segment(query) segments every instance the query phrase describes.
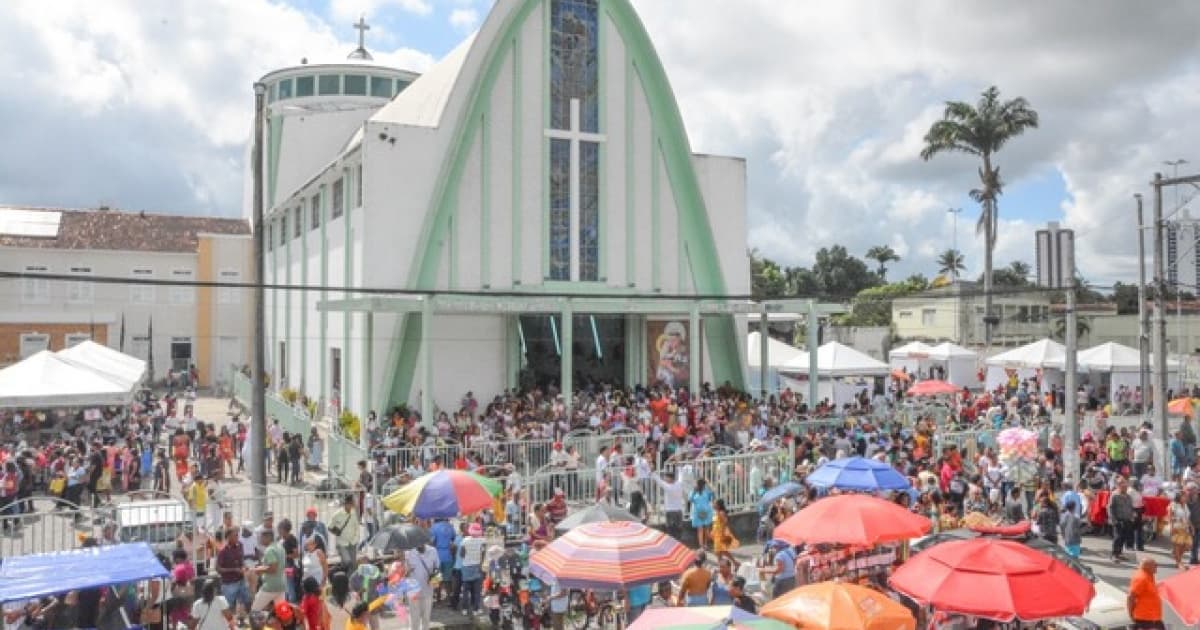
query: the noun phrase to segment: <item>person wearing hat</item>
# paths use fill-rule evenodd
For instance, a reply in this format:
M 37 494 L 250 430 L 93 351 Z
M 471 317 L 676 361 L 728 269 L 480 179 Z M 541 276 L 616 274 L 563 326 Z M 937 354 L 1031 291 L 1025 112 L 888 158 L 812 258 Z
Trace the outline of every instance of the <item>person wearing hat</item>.
M 358 515 L 356 511 L 356 499 L 354 495 L 347 495 L 343 500 L 343 509 L 333 516 L 328 527 L 328 532 L 337 537 L 337 552 L 347 573 L 352 573 L 357 567 L 357 556 L 356 551 L 359 540 L 359 526 Z
M 461 574 L 462 578 L 462 611 L 464 615 L 477 615 L 481 608 L 481 590 L 483 575 L 482 565 L 486 543 L 482 537 L 483 533 L 482 525 L 477 521 L 468 525 L 467 534 L 459 550 L 459 554 L 462 560 Z
M 314 535 L 320 536 L 327 545 L 330 540 L 329 532 L 326 525 L 318 517 L 318 511 L 315 506 L 311 506 L 306 509 L 305 516 L 305 521 L 301 523 L 301 548 L 304 548 L 307 538 Z

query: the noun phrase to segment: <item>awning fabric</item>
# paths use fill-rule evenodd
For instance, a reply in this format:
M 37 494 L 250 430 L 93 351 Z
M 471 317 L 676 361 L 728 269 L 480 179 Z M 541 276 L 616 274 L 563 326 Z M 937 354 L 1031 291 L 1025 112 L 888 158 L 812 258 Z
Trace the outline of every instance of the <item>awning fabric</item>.
M 81 589 L 123 584 L 147 579 L 168 577 L 169 573 L 146 543 L 131 543 L 5 558 L 0 565 L 0 602 L 17 601 Z
M 91 369 L 104 375 L 115 377 L 123 383 L 128 383 L 130 388 L 141 384 L 146 372 L 146 361 L 137 358 L 89 340 L 58 352 L 57 355 L 77 364 Z
M 44 350 L 0 371 L 0 407 L 12 408 L 114 406 L 129 404 L 133 395 L 133 385 L 114 376 L 107 376 L 63 358 L 52 352 Z

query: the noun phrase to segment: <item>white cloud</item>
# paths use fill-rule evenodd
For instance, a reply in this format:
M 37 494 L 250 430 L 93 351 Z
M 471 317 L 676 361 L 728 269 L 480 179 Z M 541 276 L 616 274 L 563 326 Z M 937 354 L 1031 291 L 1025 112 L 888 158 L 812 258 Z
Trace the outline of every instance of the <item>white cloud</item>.
M 0 9 L 0 38 L 7 43 L 0 55 L 0 75 L 21 78 L 23 89 L 0 92 L 0 134 L 22 150 L 0 156 L 0 199 L 10 202 L 91 205 L 107 199 L 123 206 L 180 212 L 240 214 L 244 147 L 250 132 L 253 82 L 268 71 L 297 63 L 305 56 L 312 62 L 343 60 L 355 45 L 351 28 L 333 29 L 315 16 L 268 0 L 213 0 L 201 11 L 189 11 L 169 0 L 139 2 L 61 3 L 15 0 Z M 418 70 L 426 68 L 433 59 L 418 50 L 375 50 L 377 62 Z M 38 189 L 37 170 L 55 174 L 51 182 Z
M 685 13 L 669 2 L 635 1 L 671 79 L 696 150 L 747 156 L 750 172 L 750 244 L 788 264 L 807 264 L 819 247 L 841 243 L 860 256 L 872 245 L 904 243 L 907 250 L 894 275 L 934 271 L 933 257 L 951 245 L 954 224 L 944 208 L 961 205 L 966 192 L 977 186 L 977 163 L 968 156 L 940 156 L 927 163 L 918 158 L 924 134 L 947 100 L 974 100 L 985 86 L 996 83 L 1006 97 L 1026 96 L 1041 113 L 1041 127 L 1009 143 L 998 157 L 1008 190 L 1039 177 L 1062 177 L 1069 195 L 1056 218 L 1077 230 L 1079 263 L 1086 278 L 1097 281 L 1135 277 L 1132 193 L 1142 191 L 1162 160 L 1185 157 L 1200 165 L 1195 146 L 1200 124 L 1192 114 L 1200 103 L 1200 39 L 1194 36 L 1200 5 L 1180 0 L 1135 6 L 1117 1 L 1043 3 L 1015 13 L 1004 2 L 958 3 L 951 0 L 924 0 L 914 3 L 781 3 L 771 0 L 747 0 L 733 13 L 722 0 L 693 0 Z M 1009 219 L 1013 213 L 1029 216 L 1001 199 L 1001 232 L 995 258 L 999 266 L 1017 259 L 1033 262 L 1033 222 Z M 969 204 L 959 218 L 958 241 L 972 275 L 982 267 L 982 247 L 973 230 L 978 208 Z
M 454 10 L 450 13 L 449 20 L 450 24 L 456 29 L 460 31 L 467 32 L 474 30 L 477 26 L 479 22 L 479 14 L 477 10 L 473 8 L 459 8 Z

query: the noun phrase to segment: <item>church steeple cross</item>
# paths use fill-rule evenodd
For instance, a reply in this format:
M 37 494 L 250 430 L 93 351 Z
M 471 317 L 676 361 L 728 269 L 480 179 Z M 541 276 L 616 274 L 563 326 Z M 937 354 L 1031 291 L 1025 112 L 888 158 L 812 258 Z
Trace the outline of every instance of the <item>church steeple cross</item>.
M 358 31 L 358 48 L 361 50 L 365 50 L 365 32 L 371 28 L 365 21 L 365 16 L 361 15 L 359 21 L 351 25 Z
M 570 102 L 570 130 L 552 129 L 545 130 L 545 137 L 570 141 L 570 175 L 569 179 L 570 217 L 570 278 L 577 283 L 580 279 L 580 265 L 581 243 L 580 239 L 581 211 L 580 195 L 581 191 L 581 142 L 603 143 L 606 139 L 605 135 L 583 131 L 580 99 L 572 98 Z

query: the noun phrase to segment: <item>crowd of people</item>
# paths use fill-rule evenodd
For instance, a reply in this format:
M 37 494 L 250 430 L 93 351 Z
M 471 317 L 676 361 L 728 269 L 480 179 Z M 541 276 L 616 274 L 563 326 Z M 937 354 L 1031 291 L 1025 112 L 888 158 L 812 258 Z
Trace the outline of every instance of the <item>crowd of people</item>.
M 913 490 L 888 497 L 930 519 L 936 531 L 960 528 L 973 513 L 1000 523 L 1031 522 L 1034 532 L 1077 558 L 1100 492 L 1106 496 L 1105 521 L 1114 533 L 1112 559 L 1123 560 L 1126 548 L 1141 549 L 1153 531 L 1144 526 L 1144 496 L 1164 496 L 1172 502 L 1166 517 L 1176 564 L 1197 563 L 1195 528 L 1200 525 L 1200 465 L 1190 424 L 1184 423 L 1169 447 L 1169 462 L 1155 461 L 1146 430 L 1106 428 L 1102 435 L 1083 435 L 1080 471 L 1063 470 L 1063 441 L 1048 419 L 1057 398 L 1032 381 L 1006 384 L 992 391 L 955 395 L 930 408 L 906 398 L 904 386 L 859 396 L 833 420 L 813 420 L 836 406 L 823 400 L 811 412 L 802 395 L 789 390 L 761 400 L 726 387 L 705 386 L 693 396 L 684 389 L 591 387 L 575 392 L 570 410 L 554 388 L 506 392 L 483 404 L 468 392 L 455 412 L 441 413 L 429 423 L 404 408 L 367 419 L 368 440 L 375 452 L 416 448 L 417 459 L 364 462 L 334 518 L 322 523 L 316 509 L 255 523 L 235 522 L 218 508 L 219 481 L 243 473 L 248 456 L 247 424 L 235 416 L 220 425 L 195 418 L 190 404 L 169 398 L 136 409 L 118 422 L 88 426 L 38 445 L 9 442 L 0 451 L 0 507 L 8 514 L 32 508 L 26 499 L 42 491 L 81 506 L 111 502 L 111 493 L 143 489 L 182 495 L 201 527 L 181 539 L 171 558 L 172 592 L 142 599 L 163 602 L 164 619 L 219 629 L 261 609 L 280 627 L 343 628 L 348 623 L 370 623 L 379 576 L 397 569 L 423 585 L 408 607 L 416 628 L 427 624 L 436 601 L 468 615 L 487 614 L 499 624 L 500 608 L 525 575 L 524 558 L 559 535 L 555 528 L 571 511 L 566 499 L 573 476 L 564 475 L 550 500 L 534 502 L 498 443 L 520 440 L 555 440 L 548 463 L 565 471 L 585 465 L 597 471 L 595 501 L 616 503 L 644 521 L 656 514 L 675 537 L 694 536 L 699 560 L 671 589 L 636 588 L 623 595 L 629 621 L 648 605 L 734 604 L 752 611 L 765 599 L 797 585 L 850 574 L 882 584 L 878 570 L 897 562 L 896 550 L 850 560 L 827 548 L 765 544 L 763 556 L 752 562 L 741 556 L 720 484 L 681 474 L 670 464 L 681 456 L 698 457 L 719 447 L 737 450 L 783 448 L 796 466 L 753 479 L 753 490 L 761 495 L 779 483 L 798 480 L 829 460 L 855 455 L 886 462 L 910 478 Z M 444 467 L 476 469 L 492 463 L 506 488 L 493 509 L 459 522 L 424 523 L 431 542 L 406 552 L 394 570 L 361 563 L 360 549 L 382 523 L 376 493 L 380 480 Z M 1040 430 L 1036 475 L 1015 482 L 987 438 L 968 448 L 939 443 L 939 433 L 965 425 L 993 432 L 1011 425 Z M 320 466 L 324 440 L 315 427 L 308 436 L 290 435 L 270 421 L 263 447 L 280 483 L 302 483 L 304 469 Z M 644 438 L 636 449 L 613 442 L 588 463 L 560 441 L 579 428 L 632 431 Z M 772 541 L 772 528 L 823 494 L 815 487 L 761 507 L 758 542 Z M 540 600 L 518 604 L 523 620 L 559 627 L 573 599 L 549 585 Z M 762 583 L 759 601 L 748 592 L 747 580 Z M 1133 393 L 1119 393 L 1117 405 L 1141 401 Z M 894 419 L 899 408 L 915 410 L 907 423 Z M 108 528 L 93 544 L 114 542 Z M 460 444 L 449 457 L 437 445 Z M 486 536 L 498 530 L 509 547 Z M 149 604 L 136 612 L 153 621 Z

